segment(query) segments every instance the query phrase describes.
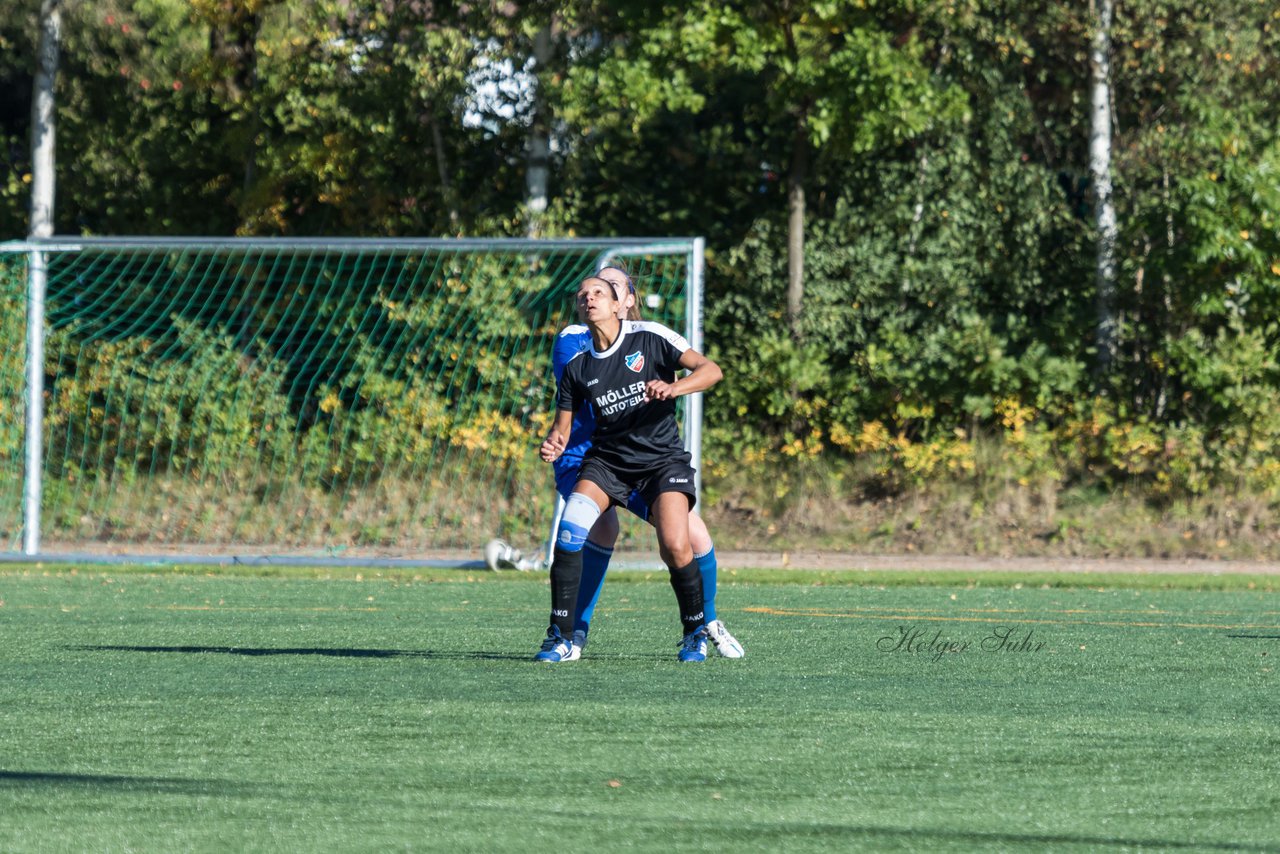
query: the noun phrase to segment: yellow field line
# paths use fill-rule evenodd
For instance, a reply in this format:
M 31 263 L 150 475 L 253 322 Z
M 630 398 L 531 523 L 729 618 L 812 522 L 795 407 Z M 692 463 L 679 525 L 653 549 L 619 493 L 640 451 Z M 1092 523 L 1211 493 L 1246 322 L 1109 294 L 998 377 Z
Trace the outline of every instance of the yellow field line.
M 355 608 L 351 607 L 271 607 L 214 605 L 200 606 L 189 606 L 172 605 L 168 606 L 143 606 L 147 609 L 154 610 L 179 611 L 224 611 L 247 612 L 306 613 L 369 613 L 382 611 L 382 608 L 372 607 Z
M 142 606 L 147 610 L 183 611 L 222 611 L 245 612 L 346 612 L 353 613 L 380 612 L 383 608 L 369 607 L 359 608 L 299 607 L 291 608 L 279 607 L 229 606 L 223 605 L 189 606 L 170 605 L 168 606 Z M 7 605 L 6 607 L 18 610 L 59 610 L 65 612 L 80 610 L 82 606 L 76 605 L 69 606 L 59 605 Z
M 1003 623 L 1043 625 L 1088 625 L 1114 627 L 1149 627 L 1227 630 L 1232 629 L 1257 629 L 1280 630 L 1280 625 L 1256 624 L 1203 624 L 1199 623 L 1085 620 L 1064 620 L 1013 618 L 990 618 L 891 613 L 875 614 L 831 612 L 815 610 L 795 610 L 764 607 L 747 607 L 742 611 L 770 616 L 782 616 L 872 620 L 892 620 L 938 622 Z

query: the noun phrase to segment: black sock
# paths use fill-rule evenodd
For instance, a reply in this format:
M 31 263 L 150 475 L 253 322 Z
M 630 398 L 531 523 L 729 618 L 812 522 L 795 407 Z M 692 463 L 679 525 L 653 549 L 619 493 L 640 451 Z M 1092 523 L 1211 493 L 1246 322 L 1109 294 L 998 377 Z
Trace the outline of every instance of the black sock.
M 704 624 L 704 606 L 702 578 L 696 560 L 681 568 L 669 568 L 671 585 L 676 595 L 680 613 L 680 619 L 685 634 L 695 631 Z
M 572 637 L 574 622 L 574 612 L 582 571 L 582 550 L 571 552 L 555 548 L 550 572 L 551 588 L 551 625 L 559 628 L 562 637 L 568 639 Z

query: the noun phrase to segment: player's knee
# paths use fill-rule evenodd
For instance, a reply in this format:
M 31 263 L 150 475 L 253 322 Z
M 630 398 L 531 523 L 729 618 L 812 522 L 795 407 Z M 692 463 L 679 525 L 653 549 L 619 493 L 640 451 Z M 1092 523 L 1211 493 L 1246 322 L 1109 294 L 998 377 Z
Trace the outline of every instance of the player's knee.
M 660 542 L 659 547 L 660 557 L 667 566 L 673 568 L 683 567 L 693 560 L 693 552 L 687 539 L 682 542 Z
M 576 552 L 581 551 L 594 524 L 601 514 L 600 508 L 589 498 L 578 493 L 573 493 L 568 497 L 558 528 L 556 538 L 556 548 L 568 552 Z
M 705 554 L 713 549 L 713 542 L 705 524 L 698 514 L 691 513 L 689 519 L 689 530 L 690 544 L 695 554 Z
M 608 548 L 612 548 L 617 540 L 620 528 L 617 513 L 611 508 L 601 513 L 591 530 L 589 537 L 590 542 Z

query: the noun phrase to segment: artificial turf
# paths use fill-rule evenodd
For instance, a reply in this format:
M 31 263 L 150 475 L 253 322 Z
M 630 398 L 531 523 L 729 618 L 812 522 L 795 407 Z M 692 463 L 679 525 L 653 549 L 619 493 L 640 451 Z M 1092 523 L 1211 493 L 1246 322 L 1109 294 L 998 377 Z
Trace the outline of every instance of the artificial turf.
M 547 619 L 548 589 L 528 576 L 433 573 L 425 577 L 262 577 L 63 569 L 0 572 L 0 851 L 722 850 L 751 851 L 1280 850 L 1280 719 L 1275 664 L 1280 655 L 1280 613 L 1273 593 L 1259 589 L 1135 589 L 939 577 L 945 584 L 832 583 L 795 573 L 788 583 L 722 575 L 719 613 L 748 649 L 747 659 L 682 666 L 675 657 L 679 631 L 673 596 L 663 577 L 630 574 L 607 586 L 584 660 L 555 667 L 531 663 Z

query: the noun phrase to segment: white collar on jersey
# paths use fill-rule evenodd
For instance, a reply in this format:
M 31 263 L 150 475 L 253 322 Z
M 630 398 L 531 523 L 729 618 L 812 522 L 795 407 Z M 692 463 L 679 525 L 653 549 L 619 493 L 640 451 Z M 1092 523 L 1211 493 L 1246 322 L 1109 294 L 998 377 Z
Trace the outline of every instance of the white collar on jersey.
M 621 321 L 621 327 L 618 336 L 610 347 L 604 351 L 597 351 L 593 343 L 589 351 L 594 358 L 601 359 L 605 359 L 617 352 L 621 347 L 623 341 L 632 330 L 632 322 L 625 319 Z

